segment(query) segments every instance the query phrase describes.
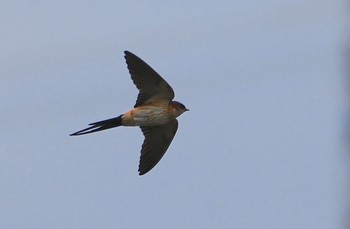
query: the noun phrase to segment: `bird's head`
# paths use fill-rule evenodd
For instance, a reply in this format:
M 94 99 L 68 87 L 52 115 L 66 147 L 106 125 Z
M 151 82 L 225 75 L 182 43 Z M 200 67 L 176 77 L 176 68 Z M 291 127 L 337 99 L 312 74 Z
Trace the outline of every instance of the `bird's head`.
M 176 116 L 176 117 L 187 111 L 188 111 L 190 110 L 186 108 L 182 103 L 175 101 L 171 101 L 170 104 Z

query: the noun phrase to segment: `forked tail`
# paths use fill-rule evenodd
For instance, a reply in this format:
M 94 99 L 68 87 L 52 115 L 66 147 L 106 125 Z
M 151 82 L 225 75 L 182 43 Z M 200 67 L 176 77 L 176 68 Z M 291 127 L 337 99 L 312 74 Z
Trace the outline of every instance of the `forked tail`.
M 113 118 L 97 122 L 89 124 L 91 126 L 85 129 L 79 131 L 72 134 L 69 135 L 71 136 L 75 136 L 87 134 L 112 128 L 117 127 L 122 125 L 121 120 L 122 122 L 122 115 L 119 116 L 114 118 Z

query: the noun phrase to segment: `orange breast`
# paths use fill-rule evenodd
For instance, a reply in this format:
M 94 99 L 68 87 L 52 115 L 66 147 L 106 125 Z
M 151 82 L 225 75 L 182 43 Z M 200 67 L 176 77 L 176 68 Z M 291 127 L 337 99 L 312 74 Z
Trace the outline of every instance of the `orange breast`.
M 161 125 L 166 123 L 174 119 L 175 117 L 172 113 L 167 104 L 165 107 L 164 105 L 158 106 L 160 105 L 143 105 L 145 106 L 140 106 L 129 111 L 125 113 L 122 117 L 122 125 L 125 126 L 150 126 Z

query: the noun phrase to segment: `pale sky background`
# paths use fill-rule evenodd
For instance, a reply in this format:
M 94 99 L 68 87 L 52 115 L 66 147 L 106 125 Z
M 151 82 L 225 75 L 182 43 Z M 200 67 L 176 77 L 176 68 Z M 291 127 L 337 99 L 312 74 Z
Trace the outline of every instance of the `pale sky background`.
M 310 228 L 325 229 L 344 228 L 349 212 L 349 156 L 346 151 L 346 74 L 345 57 L 348 39 L 346 35 L 349 7 L 345 0 L 293 0 L 173 1 L 19 1 L 1 0 L 0 5 L 0 123 L 0 228 L 12 229 L 169 228 L 226 228 L 253 229 Z M 140 177 L 137 172 L 140 150 L 143 138 L 140 128 L 121 128 L 78 137 L 69 137 L 70 133 L 83 129 L 89 123 L 116 116 L 132 107 L 136 101 L 137 91 L 130 78 L 123 55 L 123 50 L 129 50 L 143 59 L 165 78 L 175 90 L 177 100 L 185 104 L 191 110 L 179 118 L 179 130 L 166 155 L 150 173 Z

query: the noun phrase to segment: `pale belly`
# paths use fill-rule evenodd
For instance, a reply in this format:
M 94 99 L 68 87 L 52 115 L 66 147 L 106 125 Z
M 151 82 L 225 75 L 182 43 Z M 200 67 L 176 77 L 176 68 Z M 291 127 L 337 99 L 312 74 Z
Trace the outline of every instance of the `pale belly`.
M 142 107 L 136 108 L 130 111 L 125 113 L 122 117 L 122 124 L 125 126 L 151 126 L 162 125 L 169 122 L 170 121 L 175 118 L 174 116 L 170 115 L 166 107 L 160 107 L 150 106 L 148 107 Z

